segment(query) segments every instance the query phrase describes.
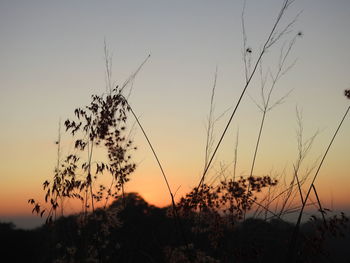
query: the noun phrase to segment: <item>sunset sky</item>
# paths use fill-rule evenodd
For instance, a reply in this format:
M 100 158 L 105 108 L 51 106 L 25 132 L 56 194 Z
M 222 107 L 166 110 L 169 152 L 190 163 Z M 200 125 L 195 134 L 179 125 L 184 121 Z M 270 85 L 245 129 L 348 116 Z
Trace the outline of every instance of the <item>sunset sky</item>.
M 150 53 L 150 58 L 139 73 L 134 83 L 130 103 L 138 115 L 158 154 L 177 198 L 199 182 L 204 163 L 205 129 L 216 66 L 218 70 L 214 113 L 218 116 L 234 106 L 244 86 L 244 72 L 241 19 L 243 1 L 182 0 L 170 1 L 159 0 L 97 1 L 34 1 L 0 0 L 0 124 L 0 220 L 14 220 L 21 226 L 27 226 L 23 219 L 31 216 L 31 207 L 26 203 L 29 198 L 40 199 L 43 195 L 41 183 L 52 176 L 56 160 L 56 145 L 58 122 L 72 116 L 74 109 L 88 104 L 92 94 L 102 94 L 105 90 L 104 39 L 113 55 L 113 80 L 120 85 L 132 74 Z M 291 52 L 286 65 L 297 62 L 278 83 L 272 97 L 273 102 L 291 91 L 284 102 L 268 113 L 256 165 L 255 175 L 284 174 L 290 178 L 297 152 L 296 133 L 296 107 L 303 111 L 304 135 L 306 139 L 319 130 L 319 134 L 303 168 L 311 167 L 324 152 L 343 114 L 350 103 L 343 95 L 345 89 L 350 89 L 350 0 L 296 0 L 284 17 L 281 26 L 288 24 L 296 15 L 300 14 L 290 33 L 285 35 L 264 57 L 264 70 L 276 71 L 281 47 L 298 33 L 302 31 Z M 208 178 L 212 178 L 222 165 L 229 165 L 233 162 L 236 133 L 239 128 L 237 175 L 248 176 L 261 115 L 253 100 L 260 101 L 260 78 L 256 74 L 224 140 Z M 321 200 L 325 206 L 343 210 L 350 210 L 350 116 L 347 117 L 316 181 Z M 170 200 L 163 178 L 140 130 L 136 129 L 134 135 L 138 149 L 133 157 L 138 167 L 127 187 L 127 191 L 138 191 L 149 203 L 161 206 L 169 204 Z M 247 42 L 252 51 L 253 64 L 277 16 L 283 0 L 247 0 L 245 12 Z M 215 138 L 219 137 L 229 117 L 227 112 L 216 125 Z M 63 152 L 68 154 L 72 139 L 66 135 Z M 232 164 L 227 171 L 232 171 Z

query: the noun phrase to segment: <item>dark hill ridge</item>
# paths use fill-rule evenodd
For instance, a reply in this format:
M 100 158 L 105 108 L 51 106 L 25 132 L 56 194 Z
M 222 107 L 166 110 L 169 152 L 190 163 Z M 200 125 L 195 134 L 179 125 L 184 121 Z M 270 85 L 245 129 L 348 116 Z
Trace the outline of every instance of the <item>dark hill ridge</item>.
M 182 235 L 177 233 L 174 219 L 169 216 L 168 208 L 159 208 L 150 205 L 136 193 L 126 194 L 125 200 L 120 199 L 116 201 L 106 210 L 96 210 L 94 214 L 89 215 L 85 223 L 82 222 L 83 215 L 76 215 L 60 218 L 52 225 L 45 225 L 33 230 L 17 230 L 12 223 L 0 223 L 0 244 L 2 257 L 7 258 L 12 262 L 270 262 L 284 262 L 293 225 L 278 219 L 267 221 L 259 219 L 249 219 L 233 225 L 223 225 L 217 227 L 217 232 L 206 225 L 195 225 L 192 220 L 182 218 L 181 227 L 190 245 L 185 246 Z M 300 262 L 349 262 L 350 232 L 349 222 L 346 222 L 346 217 L 329 218 L 326 229 L 322 220 L 314 218 L 302 226 L 302 233 L 299 240 Z M 215 240 L 216 235 L 221 237 Z

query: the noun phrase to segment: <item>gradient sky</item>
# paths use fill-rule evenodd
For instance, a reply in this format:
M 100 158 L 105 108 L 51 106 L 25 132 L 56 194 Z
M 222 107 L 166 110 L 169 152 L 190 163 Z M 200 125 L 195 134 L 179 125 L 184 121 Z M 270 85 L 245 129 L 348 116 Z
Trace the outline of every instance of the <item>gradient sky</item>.
M 151 57 L 137 77 L 130 101 L 149 135 L 163 164 L 173 190 L 178 189 L 177 198 L 198 183 L 203 166 L 205 139 L 205 125 L 209 107 L 210 94 L 216 66 L 218 74 L 215 110 L 219 114 L 235 104 L 244 84 L 242 53 L 241 13 L 243 1 L 182 0 L 170 1 L 159 0 L 145 1 L 34 1 L 0 0 L 0 124 L 0 219 L 12 219 L 18 216 L 30 216 L 30 208 L 27 204 L 28 197 L 41 198 L 41 183 L 52 176 L 56 158 L 55 142 L 57 135 L 58 120 L 71 116 L 74 108 L 88 104 L 91 94 L 101 94 L 105 89 L 103 44 L 105 38 L 113 55 L 113 80 L 121 84 L 150 53 Z M 290 174 L 296 154 L 296 125 L 295 110 L 296 106 L 303 110 L 305 137 L 311 136 L 318 128 L 320 133 L 306 162 L 305 168 L 321 156 L 350 101 L 343 96 L 343 90 L 350 87 L 350 34 L 350 0 L 296 0 L 283 21 L 284 25 L 298 13 L 303 11 L 293 28 L 294 32 L 286 36 L 268 52 L 263 64 L 274 72 L 281 45 L 299 31 L 304 33 L 295 45 L 288 63 L 297 60 L 296 64 L 278 84 L 273 97 L 275 99 L 293 90 L 284 103 L 269 113 L 256 166 L 256 173 L 262 175 L 270 172 Z M 338 209 L 348 209 L 350 205 L 348 190 L 350 185 L 350 118 L 347 118 L 332 148 L 316 183 L 325 206 L 335 205 Z M 218 169 L 220 163 L 232 163 L 236 131 L 239 127 L 238 173 L 244 175 L 248 173 L 258 129 L 260 113 L 250 98 L 245 96 L 216 160 L 212 174 Z M 134 157 L 138 168 L 127 188 L 128 191 L 137 191 L 151 204 L 164 205 L 169 204 L 169 197 L 159 169 L 140 131 L 135 131 L 135 142 L 139 149 Z M 248 45 L 253 49 L 253 60 L 273 24 L 282 0 L 248 0 L 245 13 Z M 259 79 L 255 78 L 247 93 L 259 101 Z M 217 138 L 229 116 L 225 114 L 215 132 Z M 68 138 L 64 151 L 70 150 Z

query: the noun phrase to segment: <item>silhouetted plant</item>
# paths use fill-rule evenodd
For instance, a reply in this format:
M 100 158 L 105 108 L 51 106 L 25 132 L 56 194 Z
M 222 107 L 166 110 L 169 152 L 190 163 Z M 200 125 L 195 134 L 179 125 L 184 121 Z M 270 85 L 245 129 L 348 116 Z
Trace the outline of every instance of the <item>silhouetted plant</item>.
M 90 207 L 94 212 L 95 208 L 95 202 L 101 201 L 104 197 L 107 203 L 109 197 L 114 197 L 121 192 L 124 192 L 123 187 L 128 180 L 131 173 L 135 170 L 136 166 L 131 160 L 131 151 L 137 149 L 133 145 L 132 140 L 127 136 L 126 127 L 127 113 L 129 109 L 125 99 L 117 85 L 109 94 L 102 96 L 93 95 L 91 103 L 84 108 L 77 108 L 74 112 L 76 120 L 65 120 L 66 131 L 70 132 L 75 137 L 74 144 L 76 151 L 83 153 L 87 151 L 88 157 L 86 161 L 82 161 L 78 154 L 69 154 L 59 166 L 55 168 L 54 177 L 52 183 L 45 181 L 43 186 L 46 191 L 45 200 L 51 206 L 48 213 L 49 220 L 51 220 L 53 213 L 59 206 L 58 197 L 78 198 L 83 201 L 85 215 Z M 93 185 L 104 172 L 108 172 L 112 177 L 110 188 L 101 185 L 96 193 L 93 190 Z M 93 148 L 102 146 L 107 150 L 107 158 L 108 162 L 93 162 Z M 33 211 L 43 215 L 45 211 L 40 209 L 40 205 L 32 199 L 30 201 L 34 206 Z M 82 169 L 83 175 L 78 175 L 78 169 Z M 81 135 L 80 137 L 76 138 L 77 135 Z
M 277 181 L 267 176 L 261 177 L 254 177 L 252 176 L 246 179 L 242 177 L 236 181 L 230 179 L 226 181 L 221 181 L 217 186 L 212 186 L 204 184 L 199 188 L 195 188 L 178 202 L 178 207 L 180 215 L 187 220 L 196 227 L 192 228 L 193 233 L 207 233 L 213 249 L 217 249 L 224 234 L 225 228 L 231 228 L 238 222 L 243 219 L 244 211 L 249 211 L 257 200 L 256 194 L 262 191 L 263 188 L 276 185 Z M 250 188 L 248 189 L 249 184 Z

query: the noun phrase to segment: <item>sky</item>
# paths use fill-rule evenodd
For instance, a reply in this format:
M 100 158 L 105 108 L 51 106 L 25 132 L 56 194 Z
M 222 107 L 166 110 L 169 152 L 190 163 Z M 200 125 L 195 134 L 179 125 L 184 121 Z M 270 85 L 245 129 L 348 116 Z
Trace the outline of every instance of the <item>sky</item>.
M 217 78 L 215 98 L 215 113 L 217 117 L 235 105 L 245 83 L 244 72 L 241 18 L 243 1 L 182 0 L 172 1 L 155 0 L 101 1 L 34 1 L 0 0 L 0 124 L 0 220 L 14 220 L 20 227 L 28 227 L 34 219 L 27 201 L 31 197 L 39 200 L 43 197 L 42 182 L 52 177 L 56 159 L 56 145 L 58 122 L 72 116 L 74 109 L 88 104 L 92 94 L 102 94 L 105 90 L 104 40 L 113 56 L 113 82 L 120 85 L 133 73 L 150 53 L 150 58 L 135 79 L 130 103 L 140 119 L 161 160 L 173 191 L 177 199 L 198 183 L 204 166 L 205 130 L 213 81 L 217 67 Z M 307 138 L 320 131 L 302 169 L 310 168 L 323 154 L 341 118 L 350 102 L 343 95 L 344 90 L 350 87 L 349 71 L 350 67 L 350 35 L 350 2 L 346 0 L 296 0 L 282 20 L 281 26 L 288 24 L 296 15 L 300 13 L 291 31 L 270 49 L 263 58 L 263 71 L 276 72 L 280 50 L 297 32 L 302 32 L 292 49 L 286 65 L 296 64 L 278 81 L 272 97 L 273 102 L 288 93 L 286 100 L 268 113 L 256 162 L 255 175 L 284 174 L 290 178 L 297 152 L 296 133 L 296 106 L 303 112 L 304 137 Z M 232 171 L 236 133 L 239 129 L 237 174 L 246 176 L 249 172 L 261 114 L 253 101 L 260 101 L 260 79 L 257 73 L 250 85 L 215 159 L 209 178 L 215 176 L 221 167 L 228 165 L 227 177 Z M 350 210 L 348 189 L 350 185 L 350 117 L 346 118 L 315 183 L 324 206 L 342 210 Z M 140 130 L 136 129 L 134 133 L 137 150 L 133 156 L 138 168 L 125 189 L 138 192 L 150 203 L 160 206 L 169 205 L 170 199 L 160 171 Z M 254 62 L 276 18 L 282 4 L 282 0 L 246 0 L 245 21 L 248 47 L 252 49 L 252 61 Z M 217 141 L 229 117 L 227 112 L 217 123 L 214 134 Z M 63 152 L 69 152 L 72 139 L 66 135 Z

